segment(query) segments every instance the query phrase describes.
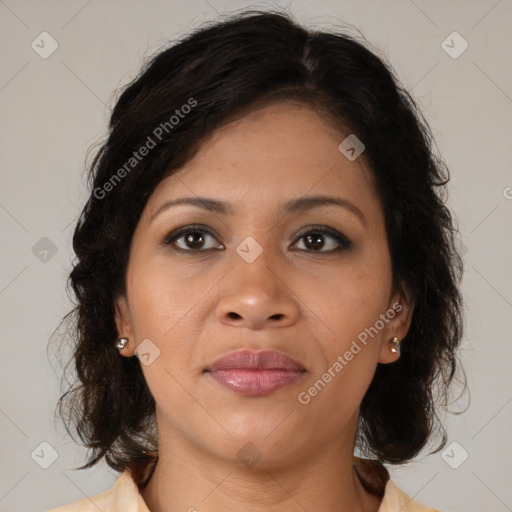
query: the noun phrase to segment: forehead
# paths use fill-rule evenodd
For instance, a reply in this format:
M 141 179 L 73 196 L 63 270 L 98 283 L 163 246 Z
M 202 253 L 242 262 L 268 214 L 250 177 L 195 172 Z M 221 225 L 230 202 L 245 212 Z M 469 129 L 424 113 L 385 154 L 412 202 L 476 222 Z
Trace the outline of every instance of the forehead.
M 255 205 L 264 208 L 273 203 L 283 203 L 290 199 L 314 194 L 337 195 L 359 203 L 376 202 L 377 197 L 370 171 L 362 157 L 351 161 L 339 150 L 339 145 L 347 136 L 328 123 L 309 107 L 291 102 L 267 106 L 251 112 L 239 119 L 221 127 L 204 140 L 194 158 L 159 184 L 148 202 L 149 209 L 154 213 L 162 201 L 193 195 L 215 197 L 239 207 L 238 211 L 243 212 L 244 206 Z

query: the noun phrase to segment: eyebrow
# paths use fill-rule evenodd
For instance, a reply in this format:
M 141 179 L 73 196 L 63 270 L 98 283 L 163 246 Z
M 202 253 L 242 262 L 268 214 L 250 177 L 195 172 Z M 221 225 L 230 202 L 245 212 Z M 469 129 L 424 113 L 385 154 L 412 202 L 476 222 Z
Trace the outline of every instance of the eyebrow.
M 302 197 L 290 200 L 283 204 L 282 209 L 285 214 L 307 211 L 314 208 L 331 205 L 342 207 L 357 216 L 362 223 L 366 226 L 366 220 L 361 210 L 351 202 L 345 199 L 327 195 L 315 195 Z M 157 216 L 171 207 L 185 204 L 194 206 L 216 214 L 227 215 L 233 215 L 235 212 L 230 204 L 211 198 L 203 197 L 183 197 L 176 199 L 167 201 L 160 206 L 151 216 L 150 223 Z

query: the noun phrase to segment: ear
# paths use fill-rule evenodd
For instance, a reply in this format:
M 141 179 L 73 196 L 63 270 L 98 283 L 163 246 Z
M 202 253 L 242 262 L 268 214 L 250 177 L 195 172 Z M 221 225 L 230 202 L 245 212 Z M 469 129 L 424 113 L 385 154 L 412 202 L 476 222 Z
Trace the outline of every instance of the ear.
M 120 296 L 116 299 L 115 306 L 115 321 L 118 337 L 128 337 L 129 342 L 124 349 L 120 350 L 120 354 L 127 357 L 133 357 L 136 346 L 133 327 L 132 324 L 131 317 L 127 300 L 125 296 Z
M 380 352 L 378 362 L 384 364 L 388 364 L 396 361 L 400 355 L 391 351 L 389 341 L 393 337 L 397 336 L 402 343 L 407 343 L 407 340 L 404 341 L 411 323 L 414 307 L 414 303 L 407 291 L 401 291 L 394 294 L 388 305 L 388 309 L 385 314 L 389 320 L 382 332 Z

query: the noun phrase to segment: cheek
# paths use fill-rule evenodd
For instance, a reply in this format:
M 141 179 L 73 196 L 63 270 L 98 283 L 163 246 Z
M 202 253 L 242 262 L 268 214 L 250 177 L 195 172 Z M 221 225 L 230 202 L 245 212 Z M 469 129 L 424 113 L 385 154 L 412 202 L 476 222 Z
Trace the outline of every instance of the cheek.
M 386 308 L 391 285 L 390 277 L 382 266 L 373 264 L 365 264 L 359 260 L 347 265 L 332 272 L 326 272 L 324 276 L 317 275 L 314 281 L 307 284 L 298 295 L 302 297 L 307 297 L 306 304 L 317 316 L 331 339 L 335 340 L 334 345 L 337 350 L 341 350 L 365 329 L 373 325 Z
M 168 260 L 156 258 L 148 265 L 133 266 L 131 275 L 129 275 L 129 289 L 131 309 L 134 332 L 137 344 L 148 338 L 157 348 L 158 357 L 152 365 L 142 367 L 150 384 L 153 380 L 160 387 L 162 380 L 173 382 L 171 374 L 182 380 L 193 361 L 195 347 L 199 338 L 204 318 L 205 291 L 211 288 L 218 280 L 218 276 L 212 276 L 211 281 L 206 275 L 194 277 L 186 274 L 181 267 L 178 271 L 172 268 Z
M 140 335 L 148 337 L 150 333 L 158 339 L 165 339 L 170 330 L 179 327 L 180 319 L 185 319 L 204 294 L 204 283 L 194 279 L 184 279 L 182 275 L 171 267 L 168 261 L 154 260 L 144 265 L 134 265 L 129 281 L 130 302 L 134 315 L 135 328 L 141 331 Z

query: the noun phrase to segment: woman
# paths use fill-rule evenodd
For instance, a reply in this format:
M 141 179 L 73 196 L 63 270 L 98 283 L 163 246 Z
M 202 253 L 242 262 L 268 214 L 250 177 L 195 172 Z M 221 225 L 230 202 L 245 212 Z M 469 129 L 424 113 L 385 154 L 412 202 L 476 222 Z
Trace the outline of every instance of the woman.
M 69 278 L 78 302 L 73 312 L 77 337 L 73 358 L 81 384 L 60 397 L 59 411 L 93 452 L 84 470 L 104 458 L 120 475 L 113 489 L 53 511 L 143 511 L 220 510 L 435 511 L 411 499 L 391 481 L 384 463 L 401 464 L 413 459 L 437 434 L 442 436 L 437 452 L 446 444 L 446 435 L 436 413 L 436 400 L 445 398 L 458 365 L 457 352 L 462 335 L 462 301 L 458 287 L 463 265 L 455 249 L 451 214 L 441 199 L 449 172 L 435 153 L 430 129 L 410 96 L 399 85 L 390 67 L 353 37 L 304 29 L 284 14 L 250 11 L 202 28 L 155 56 L 121 95 L 112 113 L 108 139 L 91 164 L 91 194 L 72 237 L 77 260 Z

